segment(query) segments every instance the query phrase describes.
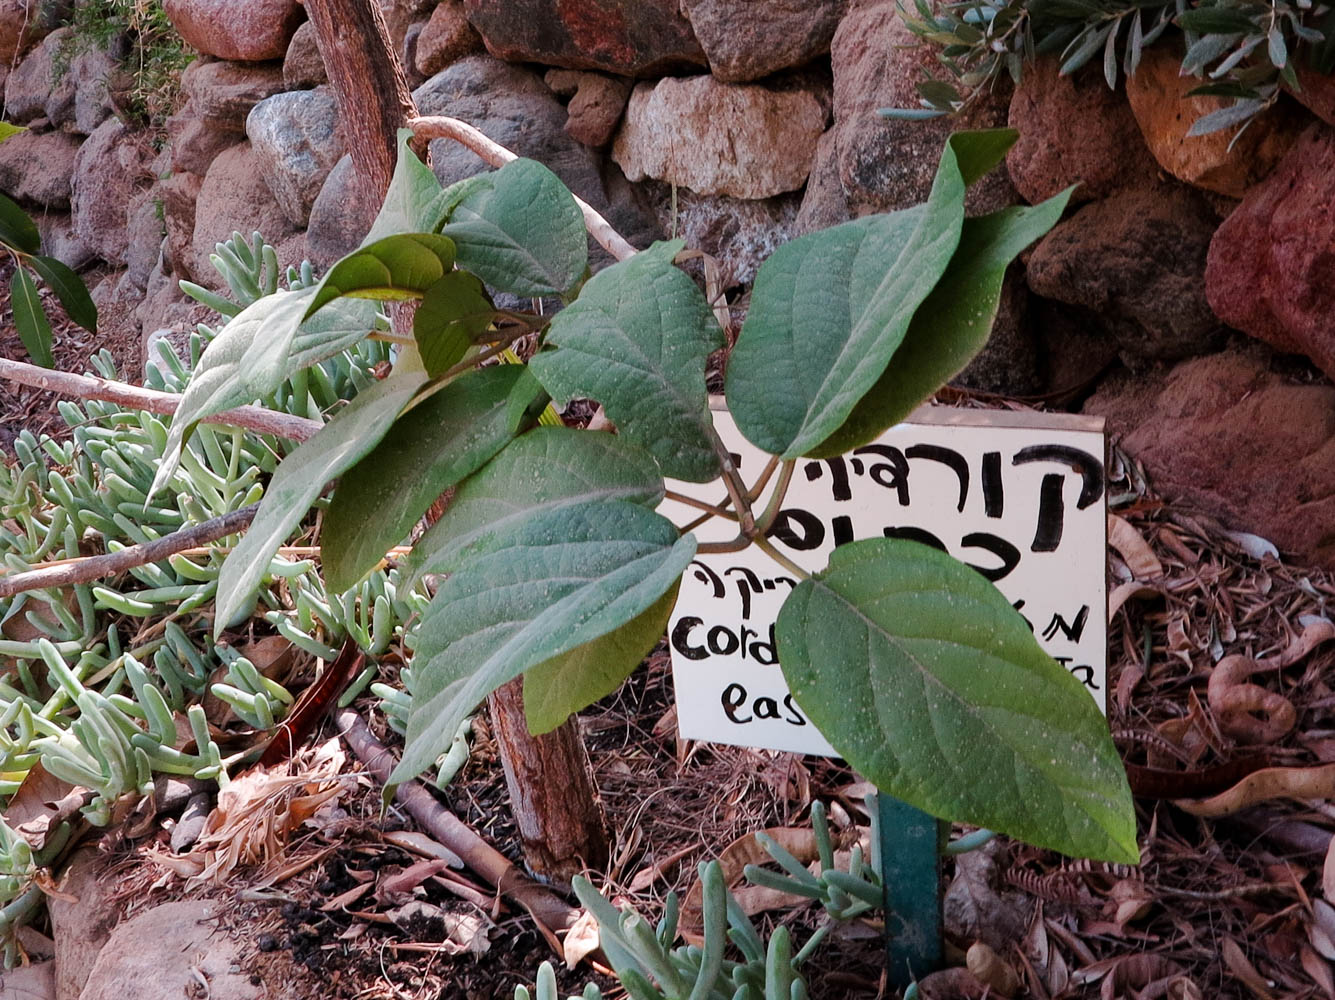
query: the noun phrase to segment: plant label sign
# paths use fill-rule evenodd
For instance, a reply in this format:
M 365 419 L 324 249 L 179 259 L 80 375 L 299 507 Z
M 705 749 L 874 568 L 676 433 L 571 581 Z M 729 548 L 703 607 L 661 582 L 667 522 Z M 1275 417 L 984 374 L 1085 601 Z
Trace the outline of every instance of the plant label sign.
M 924 406 L 873 443 L 833 459 L 799 459 L 770 538 L 796 564 L 815 573 L 824 569 L 836 544 L 880 535 L 912 539 L 941 548 L 990 578 L 1029 623 L 1042 647 L 1084 684 L 1101 709 L 1106 711 L 1106 516 L 1102 418 Z M 686 738 L 794 752 L 834 755 L 834 751 L 790 697 L 777 660 L 773 627 L 784 600 L 797 581 L 756 547 L 737 553 L 699 555 L 686 571 L 668 628 L 680 734 Z M 755 482 L 768 458 L 744 439 L 726 411 L 716 407 L 715 424 L 747 482 Z M 701 541 L 724 541 L 736 536 L 735 523 L 715 517 L 696 530 Z M 715 505 L 721 500 L 721 487 L 669 482 L 670 489 Z M 669 499 L 659 510 L 679 524 L 698 516 L 700 511 Z M 754 508 L 763 511 L 772 482 Z

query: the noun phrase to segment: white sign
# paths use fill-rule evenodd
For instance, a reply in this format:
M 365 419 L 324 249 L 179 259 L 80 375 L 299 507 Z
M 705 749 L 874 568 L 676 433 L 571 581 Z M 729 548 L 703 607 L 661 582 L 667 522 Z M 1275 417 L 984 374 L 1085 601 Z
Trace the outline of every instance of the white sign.
M 836 459 L 799 460 L 770 538 L 791 560 L 811 572 L 823 571 L 836 544 L 879 536 L 911 538 L 940 547 L 993 580 L 1029 623 L 1043 648 L 1086 685 L 1102 711 L 1106 709 L 1106 630 L 1104 444 L 1102 418 L 924 406 L 875 442 Z M 755 546 L 737 553 L 699 555 L 687 570 L 668 626 L 680 732 L 683 738 L 833 756 L 834 751 L 791 699 L 777 662 L 773 623 L 796 580 Z M 715 425 L 749 485 L 760 475 L 769 457 L 744 440 L 727 411 L 715 410 Z M 715 505 L 723 500 L 720 482 L 706 486 L 669 481 L 669 489 Z M 695 530 L 701 541 L 725 541 L 736 536 L 736 523 L 715 517 Z M 659 511 L 681 525 L 701 512 L 677 501 L 665 501 Z M 763 511 L 771 486 L 754 507 Z

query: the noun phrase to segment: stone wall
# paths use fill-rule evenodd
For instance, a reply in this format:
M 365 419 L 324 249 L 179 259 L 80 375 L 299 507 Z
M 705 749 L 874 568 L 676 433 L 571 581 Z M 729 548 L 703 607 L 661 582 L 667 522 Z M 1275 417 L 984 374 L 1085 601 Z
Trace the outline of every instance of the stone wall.
M 960 122 L 888 122 L 878 108 L 917 105 L 915 85 L 935 63 L 935 53 L 917 47 L 887 0 L 384 0 L 385 17 L 422 112 L 460 116 L 518 153 L 542 160 L 640 247 L 671 229 L 718 259 L 728 287 L 742 291 L 773 247 L 801 233 L 925 199 L 943 140 L 951 128 L 1013 125 L 1021 134 L 1004 167 L 971 192 L 972 212 L 1037 201 L 1077 184 L 1068 217 L 1012 270 L 993 342 L 959 381 L 973 389 L 1087 405 L 1137 448 L 1160 486 L 1301 557 L 1335 565 L 1335 393 L 1322 376 L 1335 377 L 1335 89 L 1327 78 L 1304 77 L 1302 93 L 1284 96 L 1235 142 L 1231 131 L 1189 138 L 1190 124 L 1222 100 L 1184 96 L 1197 82 L 1179 77 L 1175 41 L 1150 50 L 1124 91 L 1109 91 L 1096 71 L 1063 78 L 1052 60 L 1031 65 L 1016 92 L 995 93 Z M 232 230 L 263 232 L 287 262 L 327 264 L 360 242 L 374 207 L 355 204 L 336 109 L 311 29 L 297 0 L 166 0 L 167 12 L 199 57 L 181 78 L 182 101 L 160 149 L 117 118 L 118 45 L 60 64 L 62 30 L 56 0 L 0 0 L 0 74 L 7 118 L 32 130 L 0 146 L 0 188 L 35 211 L 50 251 L 75 266 L 108 269 L 95 294 L 147 333 L 194 319 L 175 286 L 181 278 L 216 284 L 207 256 Z M 432 166 L 445 184 L 484 169 L 468 151 L 438 140 Z

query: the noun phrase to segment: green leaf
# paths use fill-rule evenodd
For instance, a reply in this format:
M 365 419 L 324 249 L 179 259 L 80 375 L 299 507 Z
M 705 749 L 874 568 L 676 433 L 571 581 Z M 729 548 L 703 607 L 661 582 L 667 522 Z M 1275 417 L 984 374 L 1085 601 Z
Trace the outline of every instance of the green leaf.
M 29 261 L 34 269 L 54 292 L 71 320 L 90 332 L 96 333 L 97 310 L 85 285 L 74 271 L 57 259 L 36 254 Z
M 35 223 L 29 215 L 13 201 L 0 193 L 0 242 L 23 253 L 34 254 L 40 252 L 40 235 Z
M 1248 33 L 1257 28 L 1255 16 L 1240 8 L 1219 6 L 1191 8 L 1178 15 L 1177 22 L 1183 30 L 1209 35 Z
M 880 789 L 934 815 L 984 826 L 1071 855 L 1137 864 L 1135 820 L 1125 774 L 1104 719 L 1081 683 L 1044 653 L 1009 601 L 977 573 L 943 553 L 912 541 L 875 539 L 839 546 L 825 572 L 799 584 L 782 608 L 775 628 L 779 659 L 794 699 L 836 750 Z
M 568 292 L 582 279 L 587 269 L 587 241 L 582 214 L 573 196 L 554 173 L 535 161 L 521 158 L 476 179 L 464 190 L 441 232 L 457 242 L 459 266 L 473 273 L 494 288 L 528 298 Z
M 464 271 L 453 271 L 445 275 L 428 289 L 414 316 L 413 335 L 428 375 L 437 377 L 459 362 L 478 336 L 489 329 L 495 316 L 495 309 L 480 280 Z
M 434 218 L 433 204 L 443 189 L 432 170 L 409 148 L 414 134 L 408 129 L 399 129 L 397 161 L 385 199 L 362 245 L 366 246 L 396 234 L 433 231 L 438 220 Z
M 225 560 L 219 576 L 214 632 L 218 635 L 247 611 L 251 598 L 269 567 L 272 556 L 300 522 L 327 484 L 361 460 L 387 433 L 398 414 L 421 386 L 425 375 L 418 372 L 402 374 L 396 373 L 361 392 L 322 429 L 285 458 L 277 467 L 249 530 Z
M 1242 124 L 1264 109 L 1266 105 L 1264 101 L 1244 98 L 1238 100 L 1232 105 L 1218 109 L 1195 120 L 1187 133 L 1188 137 L 1201 136 Z
M 405 754 L 389 780 L 391 785 L 413 777 L 430 765 L 448 745 L 463 718 L 491 691 L 530 668 L 610 633 L 641 615 L 677 582 L 696 551 L 694 536 L 678 537 L 675 527 L 662 516 L 625 500 L 584 504 L 536 513 L 519 526 L 481 547 L 442 584 L 422 619 L 415 653 Z
M 420 299 L 431 286 L 452 269 L 455 257 L 455 246 L 452 240 L 444 236 L 428 233 L 400 233 L 360 247 L 334 264 L 319 284 L 303 319 L 308 318 L 327 303 L 341 296 L 386 301 Z
M 17 134 L 27 131 L 25 127 L 15 125 L 9 122 L 0 120 L 0 143 L 1 143 Z
M 570 716 L 616 690 L 652 650 L 664 634 L 677 596 L 678 587 L 674 584 L 662 597 L 637 617 L 612 632 L 529 669 L 524 675 L 523 702 L 527 724 L 531 732 L 539 735 L 554 730 Z
M 373 302 L 342 301 L 332 304 L 303 324 L 302 320 L 315 289 L 297 291 L 282 291 L 259 299 L 230 320 L 201 356 L 183 393 L 169 431 L 167 446 L 151 489 L 154 495 L 171 477 L 179 461 L 179 449 L 201 419 L 273 394 L 292 373 L 347 348 L 364 337 L 373 327 L 379 312 Z
M 764 450 L 790 459 L 803 455 L 833 434 L 881 375 L 904 336 L 916 310 L 942 276 L 960 239 L 966 181 L 997 163 L 1015 132 L 958 132 L 947 141 L 928 203 L 901 212 L 871 216 L 798 238 L 780 247 L 761 267 L 754 286 L 750 311 L 729 361 L 726 388 L 729 407 L 745 437 Z
M 54 368 L 52 349 L 52 331 L 34 282 L 24 267 L 16 266 L 11 282 L 11 305 L 15 324 L 21 340 L 33 361 L 42 367 Z
M 546 342 L 558 346 L 531 359 L 530 368 L 555 399 L 563 403 L 575 397 L 598 399 L 623 435 L 646 449 L 658 460 L 666 475 L 691 482 L 708 482 L 720 474 L 711 439 L 712 424 L 705 381 L 705 363 L 709 354 L 723 346 L 722 332 L 702 293 L 691 279 L 671 262 L 684 244 L 681 240 L 659 243 L 598 273 L 587 283 L 578 299 L 554 317 Z
M 473 546 L 514 531 L 534 515 L 586 501 L 627 501 L 655 508 L 664 496 L 664 482 L 655 460 L 616 435 L 555 427 L 539 427 L 512 441 L 498 456 L 460 486 L 444 515 L 418 542 L 408 563 L 415 576 L 425 573 L 450 573 L 460 565 Z
M 322 522 L 322 563 L 330 590 L 341 593 L 355 584 L 382 559 L 389 548 L 407 536 L 422 514 L 442 493 L 484 465 L 506 445 L 519 428 L 526 412 L 512 405 L 512 392 L 526 374 L 522 366 L 500 365 L 473 372 L 446 385 L 402 415 L 375 448 L 344 474 Z M 530 404 L 542 389 L 530 379 Z
M 1059 221 L 1073 189 L 1069 189 L 1034 207 L 1011 207 L 989 215 L 965 220 L 959 245 L 939 283 L 914 316 L 906 336 L 873 389 L 864 396 L 838 431 L 810 453 L 815 457 L 832 457 L 867 443 L 907 417 L 910 412 L 966 366 L 985 345 L 995 321 L 1007 266 L 1022 250 L 1045 234 Z

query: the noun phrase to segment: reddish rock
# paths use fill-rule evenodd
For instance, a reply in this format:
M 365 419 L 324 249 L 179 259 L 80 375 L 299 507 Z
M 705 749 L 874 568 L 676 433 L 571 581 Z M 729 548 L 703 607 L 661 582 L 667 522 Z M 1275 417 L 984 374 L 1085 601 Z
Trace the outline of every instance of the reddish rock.
M 173 174 L 159 183 L 158 188 L 162 199 L 165 234 L 163 249 L 165 263 L 171 270 L 188 279 L 198 281 L 194 268 L 194 260 L 191 252 L 195 227 L 196 204 L 202 185 L 202 177 L 191 173 L 182 172 Z
M 1001 87 L 996 95 L 961 118 L 940 119 L 923 122 L 886 120 L 877 113 L 883 107 L 919 107 L 916 85 L 930 72 L 939 72 L 934 48 L 921 45 L 899 18 L 895 0 L 873 0 L 853 8 L 841 22 L 832 42 L 834 132 L 840 180 L 852 215 L 901 209 L 926 200 L 944 144 L 950 133 L 959 129 L 1004 126 L 1008 93 Z M 1015 193 L 1001 167 L 970 189 L 968 207 L 971 213 L 990 211 L 1016 201 Z
M 201 52 L 221 59 L 247 62 L 282 59 L 295 31 L 304 18 L 304 9 L 297 0 L 165 0 L 165 12 L 186 44 Z
M 481 35 L 489 52 L 502 60 L 581 69 L 599 70 L 632 77 L 652 77 L 671 71 L 706 65 L 706 58 L 676 0 L 464 0 L 468 19 Z
M 566 108 L 568 116 L 565 130 L 573 138 L 587 146 L 601 148 L 610 142 L 626 108 L 631 91 L 631 83 L 624 78 L 591 72 L 559 69 L 548 70 L 544 80 L 556 94 L 572 98 Z
M 265 182 L 258 159 L 247 142 L 224 151 L 213 162 L 204 178 L 197 201 L 190 267 L 200 283 L 215 288 L 223 283 L 208 260 L 216 243 L 229 237 L 235 230 L 244 233 L 260 231 L 271 244 L 278 245 L 296 230 L 279 205 Z
M 216 155 L 244 140 L 246 118 L 251 109 L 261 101 L 286 89 L 282 65 L 275 63 L 245 63 L 196 60 L 183 72 L 181 85 L 186 104 L 166 122 L 173 170 L 204 176 Z
M 815 154 L 799 211 L 794 224 L 794 235 L 802 235 L 850 220 L 850 210 L 839 174 L 836 130 L 831 128 L 818 140 Z
M 1216 223 L 1214 213 L 1197 193 L 1179 184 L 1127 192 L 1085 206 L 1042 239 L 1028 260 L 1028 285 L 1040 295 L 1092 311 L 1128 359 L 1178 359 L 1216 346 L 1221 326 L 1206 300 L 1204 285 L 1206 257 Z
M 1292 383 L 1270 371 L 1262 348 L 1246 353 L 1227 352 L 1183 362 L 1165 376 L 1121 375 L 1108 380 L 1085 406 L 1085 411 L 1107 417 L 1110 433 L 1121 436 L 1121 446 L 1144 465 L 1155 488 L 1170 500 L 1193 506 L 1223 520 L 1231 528 L 1259 534 L 1301 562 L 1335 569 L 1335 387 Z
M 754 0 L 682 0 L 681 7 L 706 55 L 712 75 L 726 82 L 749 82 L 784 69 L 801 66 L 828 52 L 834 32 L 848 5 L 848 0 L 770 0 L 758 5 Z
M 127 210 L 137 194 L 153 182 L 153 153 L 146 136 L 131 129 L 116 119 L 109 119 L 96 129 L 78 150 L 71 186 L 71 204 L 75 226 L 86 241 L 102 259 L 110 263 L 124 265 L 128 251 Z
M 64 29 L 48 37 L 12 68 L 6 80 L 4 95 L 4 119 L 14 124 L 27 124 L 46 114 L 45 107 L 55 85 L 54 63 L 61 41 L 72 33 L 71 29 Z
M 78 137 L 59 132 L 39 133 L 21 132 L 0 143 L 0 191 L 21 201 L 31 202 L 46 208 L 64 209 L 69 207 L 75 163 L 81 143 Z
M 97 255 L 76 228 L 69 213 L 48 212 L 40 212 L 34 216 L 41 238 L 42 252 L 61 261 L 73 269 L 80 270 L 95 260 Z
M 1078 182 L 1073 201 L 1095 200 L 1124 189 L 1154 184 L 1160 169 L 1147 148 L 1123 94 L 1108 88 L 1100 73 L 1092 70 L 1064 76 L 1059 73 L 1060 60 L 1049 55 L 1027 66 L 1011 101 L 1008 121 L 1020 133 L 1006 160 L 1011 182 L 1024 200 L 1034 205 Z
M 633 182 L 649 177 L 688 188 L 700 194 L 721 194 L 739 198 L 765 198 L 800 188 L 806 181 L 817 143 L 826 126 L 827 112 L 820 95 L 803 89 L 780 90 L 757 85 L 723 84 L 708 75 L 684 78 L 665 78 L 656 84 L 641 83 L 634 89 L 611 155 Z
M 16 57 L 41 40 L 64 20 L 68 12 L 58 0 L 0 0 L 0 62 L 9 65 Z
M 418 72 L 428 77 L 442 70 L 461 57 L 483 49 L 482 39 L 468 21 L 462 0 L 442 0 L 422 29 L 417 41 L 414 61 Z
M 1180 54 L 1162 45 L 1146 50 L 1136 74 L 1127 81 L 1127 97 L 1148 148 L 1163 169 L 1179 179 L 1204 189 L 1239 198 L 1247 188 L 1266 176 L 1292 146 L 1303 126 L 1301 117 L 1283 101 L 1257 116 L 1234 143 L 1238 128 L 1228 128 L 1198 136 L 1187 135 L 1194 122 L 1208 113 L 1233 104 L 1233 98 L 1185 96 L 1202 83 L 1198 78 L 1180 76 Z
M 283 61 L 282 74 L 284 89 L 289 90 L 310 89 L 327 82 L 327 72 L 318 48 L 314 26 L 309 21 L 303 23 L 294 34 L 289 44 Z
M 1290 94 L 1310 111 L 1328 124 L 1335 125 L 1335 76 L 1319 73 L 1303 66 L 1301 59 L 1295 65 L 1299 89 L 1287 89 Z
M 1223 321 L 1286 352 L 1301 353 L 1311 358 L 1327 375 L 1335 378 L 1335 280 L 1335 129 L 1320 123 L 1311 127 L 1268 179 L 1254 187 L 1217 231 L 1210 246 L 1205 290 L 1210 304 Z

